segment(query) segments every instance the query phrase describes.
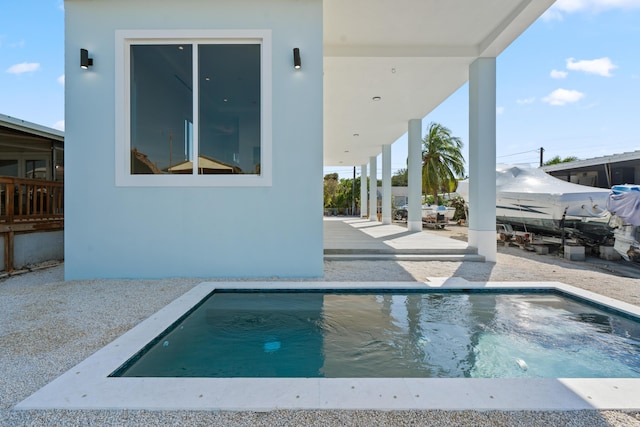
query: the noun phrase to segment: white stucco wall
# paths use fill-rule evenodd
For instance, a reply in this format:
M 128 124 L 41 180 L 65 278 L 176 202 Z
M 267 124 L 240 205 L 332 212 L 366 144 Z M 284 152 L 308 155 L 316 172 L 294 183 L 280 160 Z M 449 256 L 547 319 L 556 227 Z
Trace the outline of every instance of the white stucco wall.
M 103 278 L 214 277 L 316 277 L 322 275 L 323 259 L 322 224 L 322 0 L 219 0 L 206 2 L 198 0 L 65 0 L 66 25 L 65 210 L 65 279 Z M 265 187 L 116 187 L 115 182 L 115 29 L 272 29 L 272 144 L 273 166 L 272 185 Z M 94 66 L 87 70 L 79 68 L 79 50 L 84 47 L 94 59 Z M 297 71 L 292 67 L 292 50 L 295 46 L 301 49 L 303 68 Z

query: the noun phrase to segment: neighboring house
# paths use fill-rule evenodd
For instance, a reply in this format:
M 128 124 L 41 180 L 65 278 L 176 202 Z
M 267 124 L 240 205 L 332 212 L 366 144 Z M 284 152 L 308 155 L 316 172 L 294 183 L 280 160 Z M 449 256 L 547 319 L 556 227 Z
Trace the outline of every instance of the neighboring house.
M 640 183 L 640 150 L 636 151 L 628 152 L 552 165 L 541 167 L 544 171 L 553 176 L 573 183 L 595 187 L 604 188 L 610 188 L 615 185 L 626 184 L 635 184 Z
M 57 181 L 64 181 L 64 133 L 60 131 L 1 114 L 0 115 L 0 176 L 8 176 L 20 178 L 41 179 Z
M 399 207 L 408 204 L 408 186 L 391 186 L 391 197 L 392 207 Z M 377 187 L 377 196 L 380 201 L 382 200 L 382 187 Z
M 8 272 L 45 261 L 60 260 L 64 258 L 64 195 L 63 191 L 64 169 L 64 134 L 60 131 L 8 116 L 0 114 L 0 240 L 0 270 Z
M 66 178 L 65 278 L 127 277 L 142 278 L 181 276 L 210 277 L 318 277 L 323 275 L 322 167 L 337 165 L 360 166 L 384 151 L 409 128 L 420 129 L 420 120 L 469 79 L 470 93 L 470 168 L 478 186 L 495 180 L 495 58 L 552 4 L 553 0 L 494 0 L 490 2 L 423 0 L 371 0 L 364 2 L 337 0 L 163 0 L 65 0 Z M 476 222 L 470 223 L 470 243 L 491 261 L 495 259 L 495 196 L 471 190 L 472 200 L 478 200 Z M 383 183 L 391 180 L 387 153 L 383 162 Z M 421 190 L 410 178 L 410 189 Z M 414 171 L 414 159 L 409 159 L 409 171 Z

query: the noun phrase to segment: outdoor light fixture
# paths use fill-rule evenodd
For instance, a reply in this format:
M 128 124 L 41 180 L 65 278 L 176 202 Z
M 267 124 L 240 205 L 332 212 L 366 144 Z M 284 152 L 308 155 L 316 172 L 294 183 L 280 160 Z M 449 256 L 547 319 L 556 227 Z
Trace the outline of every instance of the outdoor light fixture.
M 89 58 L 87 49 L 81 49 L 80 52 L 80 64 L 81 68 L 86 70 L 89 66 L 93 66 L 93 58 Z
M 300 69 L 301 67 L 301 63 L 300 52 L 299 48 L 294 48 L 293 50 L 294 68 L 296 69 Z

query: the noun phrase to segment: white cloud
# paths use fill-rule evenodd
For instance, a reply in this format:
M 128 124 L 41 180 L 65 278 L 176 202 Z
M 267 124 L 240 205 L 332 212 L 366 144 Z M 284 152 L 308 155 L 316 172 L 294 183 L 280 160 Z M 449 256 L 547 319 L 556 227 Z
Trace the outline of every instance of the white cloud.
M 557 0 L 552 7 L 543 14 L 542 19 L 546 21 L 558 20 L 561 21 L 564 14 L 577 13 L 582 13 L 580 12 L 595 14 L 612 9 L 621 9 L 626 10 L 640 8 L 640 0 Z
M 546 10 L 541 17 L 542 20 L 547 22 L 552 21 L 561 21 L 563 20 L 563 16 L 561 12 L 553 7 L 552 7 Z
M 5 72 L 18 75 L 20 74 L 29 72 L 33 72 L 39 69 L 41 64 L 37 63 L 28 63 L 24 62 L 26 63 L 15 64 L 8 68 Z
M 65 121 L 63 120 L 61 120 L 52 125 L 53 128 L 62 131 L 64 131 L 65 127 Z
M 21 41 L 10 43 L 9 46 L 11 48 L 23 48 L 25 45 L 25 41 L 23 40 L 19 40 Z
M 529 97 L 531 98 L 520 99 L 516 100 L 517 104 L 524 105 L 528 105 L 534 103 L 536 98 L 534 97 Z
M 611 70 L 618 68 L 618 66 L 612 63 L 608 57 L 598 58 L 600 59 L 586 60 L 575 61 L 573 57 L 566 60 L 566 67 L 570 70 L 580 71 L 591 74 L 594 74 L 607 77 L 612 77 Z
M 57 80 L 59 84 L 61 84 L 63 87 L 65 84 L 65 76 L 64 74 L 60 76 L 59 76 Z
M 558 79 L 563 79 L 567 77 L 568 73 L 569 72 L 553 69 L 550 73 L 551 78 Z
M 575 90 L 570 90 L 559 88 L 551 93 L 546 97 L 541 100 L 553 106 L 563 106 L 567 104 L 577 102 L 584 98 L 585 94 Z
M 504 107 L 497 107 L 496 110 L 496 114 L 498 115 L 502 115 L 504 113 L 505 109 Z
M 24 47 L 26 43 L 25 43 L 24 39 L 21 40 L 17 42 L 6 42 L 7 37 L 5 36 L 7 35 L 0 35 L 0 47 L 3 47 L 3 45 L 10 48 L 22 48 Z

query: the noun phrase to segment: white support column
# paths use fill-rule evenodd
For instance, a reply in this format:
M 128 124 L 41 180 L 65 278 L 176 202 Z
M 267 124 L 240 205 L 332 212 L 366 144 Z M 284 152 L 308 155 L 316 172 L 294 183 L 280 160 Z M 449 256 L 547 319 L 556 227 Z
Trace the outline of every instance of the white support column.
M 369 221 L 377 221 L 377 157 L 373 155 L 370 159 L 370 173 L 369 200 L 370 204 L 369 213 Z
M 497 261 L 496 224 L 496 74 L 496 58 L 478 58 L 470 65 L 469 72 L 469 222 L 468 245 L 478 248 L 478 254 L 484 256 L 486 261 L 493 262 Z
M 382 224 L 391 224 L 392 220 L 391 216 L 392 214 L 392 199 L 391 176 L 391 145 L 383 145 L 382 148 Z
M 368 199 L 367 176 L 367 164 L 361 164 L 361 183 L 360 187 L 361 193 L 360 198 L 360 202 L 361 218 L 364 218 L 368 216 Z
M 411 119 L 408 123 L 408 218 L 407 223 L 409 231 L 422 231 L 422 210 L 421 212 L 422 200 L 422 120 L 420 119 Z

